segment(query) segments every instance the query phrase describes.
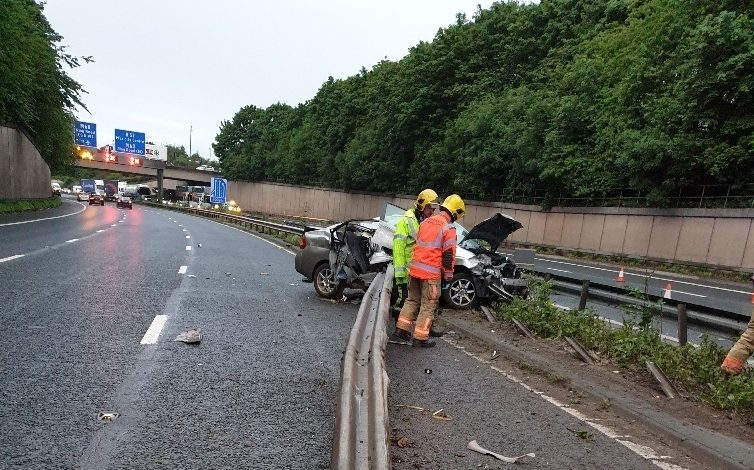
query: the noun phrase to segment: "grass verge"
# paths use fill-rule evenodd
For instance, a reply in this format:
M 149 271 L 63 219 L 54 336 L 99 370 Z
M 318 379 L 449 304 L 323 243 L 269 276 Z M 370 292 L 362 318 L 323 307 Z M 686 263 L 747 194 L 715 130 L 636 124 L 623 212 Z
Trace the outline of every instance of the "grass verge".
M 45 199 L 9 201 L 0 201 L 0 214 L 5 214 L 41 210 L 59 207 L 62 203 L 60 197 L 53 197 Z
M 704 336 L 698 348 L 689 344 L 679 347 L 663 342 L 658 331 L 646 320 L 652 316 L 644 310 L 653 309 L 653 304 L 647 304 L 642 308 L 633 308 L 626 312 L 623 327 L 616 329 L 609 326 L 592 311 L 579 312 L 558 309 L 550 298 L 552 287 L 551 282 L 533 282 L 529 301 L 517 298 L 509 303 L 496 306 L 496 314 L 503 320 L 509 321 L 515 317 L 541 336 L 549 338 L 568 336 L 576 338 L 587 348 L 596 352 L 603 358 L 631 370 L 644 370 L 646 360 L 652 361 L 660 367 L 678 390 L 686 396 L 699 399 L 718 409 L 732 410 L 747 416 L 750 421 L 754 414 L 754 372 L 749 370 L 739 376 L 728 377 L 719 367 L 727 351 Z

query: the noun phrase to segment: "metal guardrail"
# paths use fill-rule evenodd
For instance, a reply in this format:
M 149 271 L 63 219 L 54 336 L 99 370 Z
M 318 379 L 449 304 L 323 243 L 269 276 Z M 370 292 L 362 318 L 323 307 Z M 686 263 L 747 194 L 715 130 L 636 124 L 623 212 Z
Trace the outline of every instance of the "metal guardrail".
M 173 210 L 197 215 L 209 218 L 224 220 L 239 225 L 265 233 L 265 231 L 283 233 L 295 235 L 301 235 L 306 231 L 312 229 L 312 227 L 302 226 L 296 226 L 279 223 L 251 217 L 230 214 L 223 212 L 178 206 L 174 206 L 148 202 L 142 202 L 142 204 L 169 210 Z
M 342 359 L 340 393 L 337 407 L 330 468 L 334 470 L 385 470 L 390 468 L 389 439 L 389 419 L 387 397 L 389 381 L 385 366 L 386 326 L 388 318 L 393 278 L 393 268 L 390 264 L 387 271 L 378 275 L 371 284 L 363 298 Z

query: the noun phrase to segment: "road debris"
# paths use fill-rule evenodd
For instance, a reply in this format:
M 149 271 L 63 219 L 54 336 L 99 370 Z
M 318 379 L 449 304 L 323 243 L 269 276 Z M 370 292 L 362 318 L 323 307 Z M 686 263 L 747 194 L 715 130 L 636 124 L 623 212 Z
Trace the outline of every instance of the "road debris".
M 407 437 L 402 437 L 396 441 L 398 442 L 396 443 L 399 448 L 402 448 L 411 447 L 411 444 Z
M 515 457 L 507 457 L 488 450 L 483 448 L 478 444 L 476 440 L 473 440 L 466 445 L 468 449 L 485 455 L 489 455 L 497 459 L 507 463 L 515 463 L 528 457 L 532 458 L 535 457 L 535 453 L 530 453 L 522 455 Z
M 586 430 L 576 430 L 566 427 L 566 429 L 570 431 L 583 440 L 591 442 L 594 442 L 594 435 L 590 432 Z
M 424 370 L 425 374 L 432 374 L 432 369 L 426 369 Z
M 403 341 L 389 340 L 388 339 L 388 344 L 393 344 L 410 346 L 411 344 L 411 343 Z
M 181 333 L 176 337 L 174 341 L 183 342 L 187 344 L 197 344 L 201 342 L 202 337 L 200 329 L 196 328 L 197 329 L 191 329 L 187 331 Z
M 196 278 L 196 275 L 190 274 L 187 276 L 190 278 Z
M 403 404 L 399 404 L 395 407 L 413 409 L 419 411 L 427 411 L 426 409 L 418 406 L 412 405 Z
M 446 413 L 445 413 L 443 409 L 439 409 L 432 414 L 432 417 L 439 420 L 448 421 L 449 421 L 453 419 Z
M 265 276 L 269 275 L 269 273 L 265 272 L 260 272 L 260 275 Z
M 488 307 L 484 306 L 479 307 L 487 319 L 490 323 L 495 323 L 495 320 Z
M 112 422 L 113 421 L 119 417 L 119 413 L 113 412 L 108 412 L 102 411 L 98 413 L 97 417 L 98 421 L 108 422 Z
M 496 359 L 501 356 L 500 355 L 497 350 L 493 350 L 492 354 L 490 358 L 491 361 Z

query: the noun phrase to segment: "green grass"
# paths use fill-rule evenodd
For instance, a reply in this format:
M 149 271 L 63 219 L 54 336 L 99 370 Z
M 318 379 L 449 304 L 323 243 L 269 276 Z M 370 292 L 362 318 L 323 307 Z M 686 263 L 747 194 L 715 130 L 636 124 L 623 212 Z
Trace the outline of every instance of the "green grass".
M 22 212 L 42 210 L 58 207 L 61 205 L 61 199 L 58 197 L 53 197 L 46 199 L 25 200 L 11 201 L 0 201 L 0 214 L 17 213 Z
M 509 303 L 497 305 L 495 310 L 499 318 L 508 321 L 515 317 L 541 336 L 548 338 L 571 336 L 577 339 L 587 348 L 596 352 L 613 363 L 632 370 L 644 370 L 646 360 L 653 361 L 683 394 L 699 399 L 718 409 L 733 410 L 754 417 L 754 372 L 749 370 L 739 376 L 729 377 L 721 371 L 720 366 L 727 351 L 704 336 L 698 349 L 689 344 L 680 347 L 663 342 L 659 333 L 647 319 L 652 317 L 647 311 L 656 308 L 655 304 L 647 302 L 644 306 L 626 311 L 625 325 L 618 329 L 610 327 L 592 311 L 583 312 L 559 310 L 549 297 L 553 286 L 548 282 L 533 282 L 530 301 L 517 298 Z

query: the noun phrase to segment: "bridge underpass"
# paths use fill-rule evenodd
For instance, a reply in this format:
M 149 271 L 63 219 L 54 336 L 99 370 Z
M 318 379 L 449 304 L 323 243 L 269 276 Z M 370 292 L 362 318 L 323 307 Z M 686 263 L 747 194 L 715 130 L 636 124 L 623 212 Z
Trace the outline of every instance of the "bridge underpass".
M 77 158 L 74 165 L 77 167 L 136 175 L 153 176 L 157 181 L 158 200 L 162 202 L 163 196 L 163 180 L 166 179 L 180 181 L 184 181 L 187 185 L 206 186 L 210 186 L 212 176 L 221 176 L 218 172 L 194 170 L 166 165 L 165 161 L 157 160 L 150 160 L 139 157 L 133 157 L 134 161 L 138 161 L 138 164 L 133 165 L 124 163 L 101 161 L 97 159 L 85 159 Z M 131 162 L 131 157 L 127 157 L 121 156 L 123 161 Z

